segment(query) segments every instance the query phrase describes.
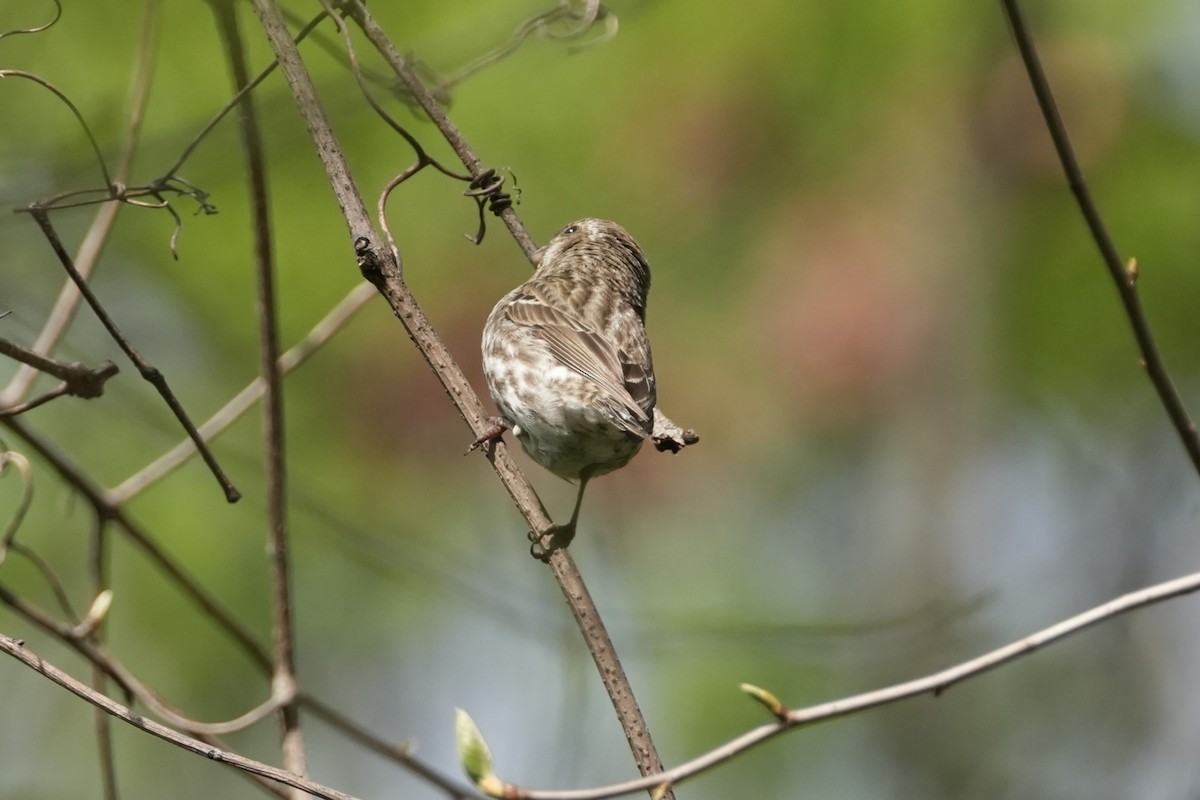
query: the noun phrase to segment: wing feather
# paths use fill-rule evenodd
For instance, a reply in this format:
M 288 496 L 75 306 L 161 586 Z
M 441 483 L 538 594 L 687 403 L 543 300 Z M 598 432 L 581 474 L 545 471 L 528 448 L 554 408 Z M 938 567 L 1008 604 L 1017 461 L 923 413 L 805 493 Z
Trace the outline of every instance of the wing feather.
M 583 319 L 547 302 L 532 286 L 512 299 L 506 310 L 507 317 L 515 323 L 531 328 L 543 339 L 550 351 L 565 365 L 601 388 L 604 394 L 603 405 L 613 421 L 626 430 L 645 439 L 648 435 L 654 398 L 653 374 L 641 363 L 639 358 L 617 348 Z

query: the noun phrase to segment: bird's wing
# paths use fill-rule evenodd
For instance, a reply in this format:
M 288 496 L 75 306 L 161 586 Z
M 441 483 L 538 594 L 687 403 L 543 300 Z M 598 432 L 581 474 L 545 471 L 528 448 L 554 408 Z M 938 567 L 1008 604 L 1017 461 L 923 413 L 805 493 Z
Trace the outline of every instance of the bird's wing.
M 601 388 L 607 401 L 603 403 L 614 422 L 624 429 L 643 438 L 647 437 L 655 395 L 653 373 L 649 367 L 648 346 L 632 348 L 640 352 L 630 353 L 618 347 L 580 318 L 548 302 L 531 286 L 515 296 L 506 310 L 506 315 L 514 323 L 529 327 L 545 341 L 551 353 L 564 364 Z

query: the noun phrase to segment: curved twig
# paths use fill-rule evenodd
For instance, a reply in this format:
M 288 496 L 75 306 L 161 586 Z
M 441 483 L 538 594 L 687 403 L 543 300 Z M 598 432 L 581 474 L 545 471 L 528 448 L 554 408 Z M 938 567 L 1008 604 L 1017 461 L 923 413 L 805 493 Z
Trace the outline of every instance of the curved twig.
M 488 170 L 447 115 L 434 93 L 426 87 L 410 62 L 402 56 L 363 5 L 355 0 L 347 0 L 348 14 L 359 26 L 372 44 L 389 65 L 397 77 L 446 139 L 474 180 L 478 180 L 487 174 Z M 530 263 L 536 265 L 538 248 L 511 206 L 502 209 L 499 215 Z
M 101 149 L 82 114 L 72 101 L 60 90 L 48 81 L 35 74 L 22 70 L 16 70 L 0 69 L 0 79 L 11 77 L 23 78 L 38 84 L 52 93 L 70 110 L 77 120 L 90 144 L 103 177 L 105 186 L 109 186 L 113 183 Z
M 22 480 L 22 487 L 21 498 L 16 507 L 0 538 L 0 565 L 4 562 L 8 550 L 14 541 L 16 535 L 31 505 L 33 496 L 33 474 L 32 467 L 27 459 L 23 454 L 13 451 L 6 450 L 0 454 L 0 479 L 7 472 L 10 465 L 14 467 L 20 475 Z
M 60 0 L 51 0 L 55 9 L 54 17 L 45 24 L 33 28 L 17 29 L 0 32 L 0 40 L 9 36 L 38 33 L 47 30 L 58 22 L 62 15 L 62 8 Z
M 597 0 L 585 0 L 582 10 L 575 10 L 571 0 L 563 0 L 553 9 L 536 15 L 520 23 L 507 42 L 485 54 L 437 84 L 436 91 L 442 94 L 479 72 L 513 54 L 535 33 L 554 40 L 576 40 L 588 33 L 597 21 L 604 20 L 606 29 L 597 39 L 570 48 L 570 52 L 610 40 L 617 33 L 617 17 Z M 563 30 L 554 30 L 552 24 L 567 19 L 575 24 L 565 26 Z

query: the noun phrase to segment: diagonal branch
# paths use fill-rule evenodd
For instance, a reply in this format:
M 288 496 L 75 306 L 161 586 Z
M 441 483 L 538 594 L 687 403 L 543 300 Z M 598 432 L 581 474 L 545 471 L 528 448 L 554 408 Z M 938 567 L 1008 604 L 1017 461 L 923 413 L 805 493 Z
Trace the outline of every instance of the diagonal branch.
M 129 117 L 113 180 L 122 185 L 127 182 L 140 137 L 141 128 L 149 98 L 156 54 L 160 0 L 147 0 L 132 82 Z M 51 354 L 73 319 L 81 294 L 69 278 L 64 283 L 42 329 L 32 347 L 33 352 L 45 356 Z M 97 263 L 123 203 L 109 202 L 100 206 L 75 255 L 74 262 L 81 275 L 89 278 Z M 25 396 L 38 374 L 34 368 L 24 364 L 0 393 L 0 406 L 17 405 Z
M 299 108 L 347 222 L 361 271 L 382 293 L 476 435 L 481 435 L 491 426 L 481 402 L 403 280 L 401 266 L 393 250 L 382 245 L 380 233 L 374 227 L 306 69 L 274 0 L 254 0 L 254 7 Z M 661 771 L 662 766 L 646 724 L 607 631 L 569 552 L 558 548 L 548 561 L 578 624 L 610 696 L 639 769 L 644 775 Z M 474 178 L 482 177 L 486 170 L 446 114 L 360 3 L 349 3 L 349 13 L 449 141 Z M 545 534 L 552 524 L 531 486 L 501 444 L 488 454 L 500 479 L 535 532 Z M 536 248 L 511 206 L 499 213 L 530 260 L 536 259 Z
M 285 771 L 182 734 L 168 727 L 149 720 L 78 681 L 27 649 L 22 641 L 0 634 L 0 650 L 6 653 L 78 697 L 136 728 L 193 753 L 249 773 L 273 780 L 325 800 L 356 800 L 352 796 Z
M 349 0 L 346 4 L 349 14 L 361 28 L 371 43 L 387 62 L 401 82 L 442 134 L 474 179 L 484 179 L 488 171 L 458 129 L 449 118 L 444 108 L 425 85 L 410 63 L 399 52 L 362 3 L 355 0 Z M 538 249 L 514 209 L 509 207 L 501 209 L 498 214 L 530 262 L 536 264 Z
M 211 451 L 203 441 L 181 404 L 169 387 L 160 369 L 147 362 L 121 332 L 104 308 L 84 277 L 79 273 L 50 222 L 47 209 L 34 205 L 29 207 L 29 211 L 42 230 L 60 262 L 87 302 L 110 335 L 138 370 L 142 377 L 154 386 L 178 420 L 195 442 L 204 460 L 220 485 L 228 502 L 235 502 L 242 496 L 225 474 Z
M 1062 167 L 1085 222 L 1116 287 L 1134 335 L 1144 368 L 1160 399 L 1195 470 L 1200 474 L 1200 436 L 1175 387 L 1157 346 L 1141 305 L 1136 285 L 1137 273 L 1135 261 L 1128 265 L 1123 261 L 1092 197 L 1066 131 L 1064 124 L 1017 0 L 1000 0 Z
M 297 368 L 341 330 L 370 299 L 377 297 L 377 293 L 368 283 L 357 284 L 301 339 L 278 358 L 280 374 L 287 375 Z M 107 492 L 107 497 L 114 505 L 121 506 L 187 461 L 196 452 L 193 440 L 185 438 L 157 459 Z M 207 441 L 214 439 L 242 416 L 266 391 L 265 380 L 259 375 L 198 428 L 202 438 Z

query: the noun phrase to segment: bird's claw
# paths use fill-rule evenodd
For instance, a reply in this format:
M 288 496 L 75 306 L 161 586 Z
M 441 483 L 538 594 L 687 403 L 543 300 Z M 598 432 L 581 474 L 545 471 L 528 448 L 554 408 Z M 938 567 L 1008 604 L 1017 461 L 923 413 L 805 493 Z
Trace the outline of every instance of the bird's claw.
M 534 558 L 547 564 L 551 556 L 555 551 L 568 547 L 575 535 L 575 530 L 574 526 L 559 525 L 555 524 L 549 527 L 545 532 L 540 535 L 533 531 L 529 531 L 528 536 L 531 543 L 530 550 L 530 555 Z

